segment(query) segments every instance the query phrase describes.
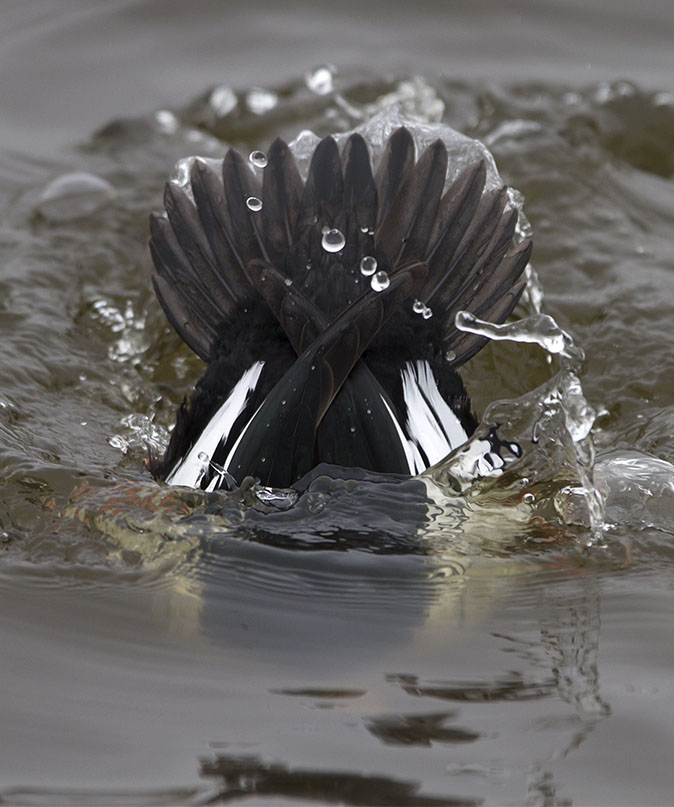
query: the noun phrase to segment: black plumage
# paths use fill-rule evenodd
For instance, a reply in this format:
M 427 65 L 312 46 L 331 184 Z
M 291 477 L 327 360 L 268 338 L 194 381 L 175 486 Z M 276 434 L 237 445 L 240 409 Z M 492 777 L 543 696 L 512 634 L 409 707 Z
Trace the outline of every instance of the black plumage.
M 476 424 L 464 386 L 456 369 L 482 347 L 483 338 L 456 330 L 455 313 L 463 308 L 498 323 L 507 319 L 525 287 L 521 276 L 532 249 L 528 241 L 512 247 L 518 211 L 508 208 L 505 188 L 484 193 L 486 170 L 482 161 L 468 166 L 444 192 L 448 152 L 440 139 L 431 144 L 417 160 L 411 134 L 402 127 L 391 136 L 374 173 L 365 139 L 351 134 L 340 151 L 334 138 L 324 138 L 316 148 L 304 183 L 289 147 L 279 138 L 271 145 L 261 181 L 238 152 L 230 149 L 223 162 L 221 177 L 199 159 L 192 163 L 189 194 L 174 183 L 167 183 L 164 215 L 152 215 L 150 247 L 154 264 L 153 283 L 159 302 L 182 339 L 208 364 L 205 374 L 181 410 L 164 458 L 151 457 L 150 468 L 158 479 L 212 489 L 251 474 L 270 486 L 288 486 L 321 462 L 401 474 L 416 473 L 432 461 L 435 442 L 448 451 L 456 446 L 457 434 L 470 435 Z M 360 269 L 364 256 L 377 261 L 373 283 Z

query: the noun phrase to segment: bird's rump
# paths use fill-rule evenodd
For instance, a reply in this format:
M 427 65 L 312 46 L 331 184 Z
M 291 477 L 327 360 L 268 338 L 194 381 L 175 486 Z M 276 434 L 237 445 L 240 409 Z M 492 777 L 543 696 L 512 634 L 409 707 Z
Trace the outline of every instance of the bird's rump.
M 414 139 L 405 127 L 393 132 L 374 171 L 366 141 L 357 133 L 347 138 L 341 151 L 333 137 L 324 138 L 316 147 L 304 183 L 289 146 L 278 138 L 270 147 L 261 178 L 234 148 L 224 158 L 221 177 L 200 159 L 193 160 L 188 190 L 169 181 L 165 195 L 165 214 L 152 216 L 150 247 L 154 265 L 153 282 L 159 302 L 179 335 L 208 365 L 206 373 L 180 411 L 165 457 L 151 459 L 151 472 L 170 483 L 212 489 L 251 474 L 270 486 L 288 486 L 321 462 L 401 474 L 416 474 L 461 443 L 476 426 L 457 368 L 482 347 L 483 338 L 456 330 L 455 315 L 461 308 L 500 323 L 511 313 L 523 289 L 522 272 L 529 259 L 531 243 L 513 244 L 518 211 L 508 206 L 505 188 L 484 193 L 486 167 L 480 161 L 467 167 L 444 192 L 448 159 L 445 144 L 436 139 L 415 162 Z

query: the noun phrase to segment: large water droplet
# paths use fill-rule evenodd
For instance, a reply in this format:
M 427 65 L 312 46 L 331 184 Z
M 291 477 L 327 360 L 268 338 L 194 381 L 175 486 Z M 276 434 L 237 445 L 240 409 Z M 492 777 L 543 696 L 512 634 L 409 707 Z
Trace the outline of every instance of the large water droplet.
M 376 292 L 380 292 L 384 290 L 389 287 L 390 283 L 390 279 L 388 275 L 385 271 L 381 270 L 376 273 L 372 278 L 370 284 L 372 289 Z
M 262 202 L 259 198 L 254 196 L 251 196 L 246 199 L 246 204 L 249 210 L 253 212 L 259 212 L 262 208 Z
M 417 314 L 422 314 L 426 308 L 426 304 L 418 299 L 414 301 L 412 308 L 413 312 Z
M 251 152 L 249 156 L 249 160 L 253 166 L 259 168 L 263 168 L 267 165 L 268 161 L 266 154 L 263 151 L 257 150 Z
M 325 251 L 332 253 L 338 252 L 344 248 L 346 241 L 342 232 L 337 229 L 330 229 L 322 235 L 322 246 Z
M 361 274 L 367 277 L 372 276 L 376 272 L 377 268 L 377 260 L 372 256 L 364 256 L 361 260 L 360 264 L 360 268 Z

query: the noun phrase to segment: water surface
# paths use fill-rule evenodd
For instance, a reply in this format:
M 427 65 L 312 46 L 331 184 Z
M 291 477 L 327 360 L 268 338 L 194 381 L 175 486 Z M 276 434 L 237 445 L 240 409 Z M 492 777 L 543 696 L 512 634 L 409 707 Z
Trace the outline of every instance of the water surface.
M 658 805 L 671 803 L 674 467 L 674 358 L 671 313 L 674 296 L 674 114 L 671 3 L 604 3 L 418 4 L 223 8 L 219 3 L 112 2 L 98 7 L 73 0 L 62 4 L 6 2 L 0 52 L 0 211 L 0 356 L 1 693 L 0 804 L 367 804 Z M 520 189 L 535 235 L 535 263 L 544 291 L 543 306 L 586 352 L 582 390 L 596 411 L 594 480 L 607 506 L 601 543 L 555 503 L 555 479 L 535 488 L 538 521 L 516 496 L 479 498 L 461 512 L 421 482 L 319 481 L 288 511 L 262 505 L 249 491 L 213 501 L 156 487 L 144 469 L 145 439 L 164 440 L 176 407 L 202 369 L 169 329 L 150 289 L 147 220 L 176 161 L 190 153 L 220 157 L 228 144 L 247 152 L 310 127 L 322 135 L 355 127 L 391 101 L 427 122 L 448 124 L 487 143 L 505 180 Z M 555 369 L 535 345 L 494 343 L 465 370 L 477 412 L 496 399 L 517 399 L 549 381 Z M 336 64 L 333 91 L 321 96 L 307 86 L 305 73 L 324 61 Z

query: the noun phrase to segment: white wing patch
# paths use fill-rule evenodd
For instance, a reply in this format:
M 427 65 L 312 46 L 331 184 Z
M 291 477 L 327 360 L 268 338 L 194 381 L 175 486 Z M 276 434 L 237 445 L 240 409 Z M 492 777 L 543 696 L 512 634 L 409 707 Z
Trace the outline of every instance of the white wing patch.
M 409 469 L 410 475 L 415 475 L 425 470 L 426 466 L 422 459 L 417 446 L 410 440 L 405 435 L 398 421 L 384 397 L 380 395 L 381 399 L 385 406 L 398 433 L 399 438 L 405 454 Z
M 468 439 L 467 435 L 458 418 L 439 392 L 435 378 L 428 362 L 424 360 L 413 362 L 407 362 L 401 373 L 403 393 L 408 415 L 406 429 L 411 440 L 427 457 L 429 466 L 435 464 Z M 422 471 L 427 465 L 422 463 Z
M 220 442 L 227 439 L 234 423 L 246 406 L 250 393 L 255 389 L 264 365 L 264 361 L 257 361 L 245 372 L 234 386 L 226 400 L 214 414 L 186 456 L 178 462 L 166 479 L 168 485 L 180 485 L 194 488 L 198 487 Z

